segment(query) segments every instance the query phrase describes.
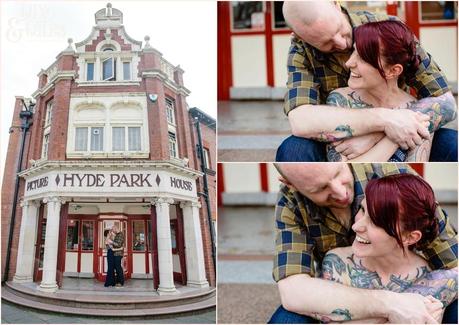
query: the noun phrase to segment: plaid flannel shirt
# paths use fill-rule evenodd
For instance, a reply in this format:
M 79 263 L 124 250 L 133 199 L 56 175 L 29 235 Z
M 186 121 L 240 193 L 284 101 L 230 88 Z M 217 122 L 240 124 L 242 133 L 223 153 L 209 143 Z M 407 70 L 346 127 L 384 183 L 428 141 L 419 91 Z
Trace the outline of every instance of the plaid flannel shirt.
M 113 247 L 116 248 L 122 248 L 124 245 L 124 236 L 122 232 L 121 231 L 117 233 L 113 241 Z M 123 256 L 124 254 L 124 250 L 118 250 L 114 251 L 114 256 Z
M 355 234 L 351 228 L 347 229 L 340 223 L 328 208 L 319 207 L 300 193 L 290 189 L 286 186 L 282 186 L 279 193 L 279 197 L 276 209 L 276 248 L 273 271 L 273 277 L 276 282 L 291 275 L 305 273 L 314 276 L 319 270 L 314 266 L 320 267 L 326 252 L 337 247 L 350 246 L 355 238 Z M 457 267 L 457 241 L 456 232 L 449 223 L 447 215 L 438 207 L 436 215 L 439 221 L 440 235 L 420 253 L 429 263 L 433 269 Z M 393 174 L 407 173 L 416 174 L 408 165 L 391 163 L 377 164 L 350 164 L 354 179 L 354 200 L 351 206 L 352 221 L 358 211 L 360 204 L 364 197 L 364 190 L 369 180 Z
M 296 36 L 291 39 L 291 45 L 289 51 L 287 67 L 288 71 L 287 92 L 284 99 L 284 111 L 286 115 L 293 109 L 301 105 L 309 104 L 313 105 L 325 103 L 329 93 L 336 88 L 346 87 L 350 74 L 349 70 L 342 66 L 335 53 L 323 53 L 306 43 Z M 416 91 L 418 99 L 423 98 L 440 96 L 450 90 L 448 86 L 446 78 L 444 74 L 426 51 L 417 43 L 417 54 L 422 58 L 415 79 L 408 85 Z M 370 22 L 389 20 L 398 20 L 398 18 L 384 14 L 375 14 L 364 11 L 360 11 L 353 13 L 348 13 L 346 9 L 342 8 L 342 11 L 348 16 L 353 29 L 363 24 Z

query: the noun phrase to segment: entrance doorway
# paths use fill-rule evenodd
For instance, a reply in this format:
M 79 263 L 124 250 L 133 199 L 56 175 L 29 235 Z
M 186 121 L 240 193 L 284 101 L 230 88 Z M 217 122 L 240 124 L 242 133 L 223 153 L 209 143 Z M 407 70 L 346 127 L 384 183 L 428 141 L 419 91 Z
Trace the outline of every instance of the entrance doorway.
M 115 224 L 123 234 L 125 240 L 124 245 L 122 264 L 125 279 L 129 279 L 131 275 L 129 264 L 128 252 L 127 247 L 130 240 L 129 232 L 127 230 L 127 220 L 120 219 L 127 217 L 121 216 L 114 217 L 113 219 L 103 219 L 98 222 L 98 233 L 99 237 L 98 250 L 98 258 L 97 256 L 98 263 L 96 277 L 99 281 L 105 282 L 108 267 L 107 258 L 107 249 L 105 243 L 105 239 L 108 232 Z

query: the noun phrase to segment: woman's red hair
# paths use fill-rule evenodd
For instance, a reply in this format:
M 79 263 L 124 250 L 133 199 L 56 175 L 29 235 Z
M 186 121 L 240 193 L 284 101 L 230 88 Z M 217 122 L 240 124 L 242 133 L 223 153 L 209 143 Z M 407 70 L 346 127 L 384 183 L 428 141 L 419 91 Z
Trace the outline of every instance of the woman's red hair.
M 409 80 L 413 78 L 418 68 L 420 62 L 420 58 L 416 53 L 416 42 L 415 37 L 411 30 L 403 23 L 395 20 L 387 20 L 389 21 L 372 22 L 364 24 L 355 28 L 354 33 L 355 45 L 359 55 L 363 60 L 378 70 L 381 76 L 385 79 L 385 74 L 383 70 L 382 57 L 384 57 L 385 62 L 390 65 L 399 64 L 403 66 L 402 79 Z
M 384 229 L 388 234 L 396 239 L 400 247 L 404 248 L 402 240 L 402 232 L 418 230 L 422 233 L 422 238 L 413 246 L 417 248 L 421 248 L 427 245 L 438 236 L 438 222 L 435 216 L 435 212 L 437 205 L 433 191 L 429 184 L 419 176 L 408 174 L 397 174 L 388 176 L 378 179 L 371 180 L 367 185 L 365 191 L 368 213 L 373 223 L 377 226 Z

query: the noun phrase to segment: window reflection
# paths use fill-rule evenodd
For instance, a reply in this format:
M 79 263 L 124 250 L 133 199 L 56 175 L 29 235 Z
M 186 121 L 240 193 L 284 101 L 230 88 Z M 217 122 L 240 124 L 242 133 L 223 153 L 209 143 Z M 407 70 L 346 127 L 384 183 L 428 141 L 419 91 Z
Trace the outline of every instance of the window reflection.
M 234 1 L 231 6 L 232 10 L 232 21 L 233 29 L 237 30 L 248 29 L 264 29 L 264 24 L 263 1 Z
M 132 226 L 133 232 L 132 236 L 133 240 L 132 249 L 135 251 L 145 251 L 145 226 L 144 221 L 133 221 L 133 228 Z
M 78 250 L 78 238 L 79 234 L 78 233 L 79 225 L 79 221 L 75 220 L 68 220 L 67 229 L 67 250 Z
M 428 20 L 452 20 L 456 19 L 456 10 L 455 6 L 456 6 L 454 1 L 432 1 L 426 2 L 422 1 L 421 4 L 421 20 L 425 21 Z
M 92 251 L 94 247 L 93 245 L 94 239 L 94 224 L 93 222 L 85 221 L 82 225 L 82 250 L 88 250 Z

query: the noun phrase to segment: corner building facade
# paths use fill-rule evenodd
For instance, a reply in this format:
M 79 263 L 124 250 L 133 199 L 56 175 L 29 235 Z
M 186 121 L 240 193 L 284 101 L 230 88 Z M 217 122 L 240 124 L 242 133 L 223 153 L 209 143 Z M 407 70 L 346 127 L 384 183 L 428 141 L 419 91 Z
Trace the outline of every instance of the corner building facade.
M 55 292 L 66 277 L 92 278 L 105 281 L 107 266 L 104 232 L 117 224 L 125 236 L 123 266 L 125 278 L 150 279 L 160 294 L 176 293 L 176 284 L 199 287 L 216 285 L 207 212 L 198 188 L 202 176 L 200 159 L 196 152 L 194 121 L 187 108 L 186 98 L 190 91 L 183 84 L 183 70 L 167 61 L 162 54 L 151 46 L 147 35 L 144 45 L 130 37 L 124 29 L 122 12 L 108 5 L 95 13 L 96 25 L 86 39 L 73 45 L 71 38 L 67 48 L 59 54 L 52 65 L 39 73 L 39 85 L 33 96 L 35 100 L 31 128 L 26 134 L 15 224 L 11 244 L 8 273 L 10 282 L 36 282 L 42 291 Z M 20 113 L 23 108 L 23 97 L 17 97 L 10 137 L 2 193 L 2 270 L 5 271 L 5 259 L 13 206 L 15 174 L 20 153 L 21 124 Z M 204 142 L 216 146 L 211 136 Z M 209 153 L 215 154 L 215 148 L 206 148 Z

